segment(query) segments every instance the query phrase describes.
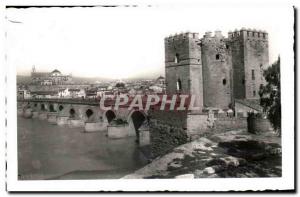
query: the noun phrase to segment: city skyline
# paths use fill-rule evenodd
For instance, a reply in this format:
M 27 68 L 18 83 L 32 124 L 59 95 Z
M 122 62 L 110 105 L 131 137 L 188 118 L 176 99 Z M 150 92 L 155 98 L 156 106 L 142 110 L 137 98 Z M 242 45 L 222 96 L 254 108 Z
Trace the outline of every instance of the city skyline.
M 257 13 L 253 14 L 253 9 L 242 8 L 229 8 L 225 10 L 217 7 L 213 8 L 193 8 L 187 6 L 185 10 L 174 6 L 170 10 L 163 7 L 152 7 L 136 9 L 132 8 L 48 8 L 33 8 L 21 10 L 17 9 L 8 9 L 7 22 L 8 20 L 7 42 L 10 46 L 7 52 L 9 65 L 17 66 L 17 75 L 30 75 L 32 66 L 35 66 L 37 70 L 42 72 L 57 69 L 64 73 L 82 77 L 94 77 L 114 79 L 135 78 L 154 78 L 164 74 L 164 38 L 172 34 L 188 31 L 199 33 L 200 39 L 208 31 L 221 30 L 223 35 L 227 38 L 227 31 L 243 28 L 255 28 L 267 31 L 269 35 L 270 49 L 270 64 L 276 60 L 280 53 L 280 19 L 277 13 L 277 8 L 271 8 L 267 10 L 263 7 L 255 8 Z M 208 23 L 207 16 L 216 12 L 225 16 L 219 19 L 213 18 Z M 236 14 L 225 15 L 230 12 Z M 109 22 L 104 18 L 110 18 Z

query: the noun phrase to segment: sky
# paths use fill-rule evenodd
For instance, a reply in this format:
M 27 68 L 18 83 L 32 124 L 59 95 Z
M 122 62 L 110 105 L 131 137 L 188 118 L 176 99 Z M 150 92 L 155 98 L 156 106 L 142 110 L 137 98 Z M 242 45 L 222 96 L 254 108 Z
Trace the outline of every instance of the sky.
M 135 7 L 127 8 L 123 7 L 111 8 L 104 7 L 84 8 L 38 8 L 20 9 L 10 8 L 6 9 L 7 22 L 6 26 L 7 32 L 7 60 L 10 66 L 16 66 L 18 75 L 29 75 L 34 64 L 36 71 L 51 71 L 58 68 L 63 74 L 70 74 L 83 77 L 99 77 L 117 79 L 144 77 L 157 77 L 164 74 L 164 38 L 172 34 L 189 31 L 199 33 L 200 37 L 207 31 L 221 30 L 226 37 L 228 31 L 243 28 L 241 27 L 263 30 L 269 32 L 269 55 L 270 63 L 274 62 L 280 53 L 280 41 L 283 37 L 280 28 L 283 20 L 280 15 L 280 7 L 249 6 L 245 7 L 221 6 L 208 7 L 200 6 L 165 6 Z

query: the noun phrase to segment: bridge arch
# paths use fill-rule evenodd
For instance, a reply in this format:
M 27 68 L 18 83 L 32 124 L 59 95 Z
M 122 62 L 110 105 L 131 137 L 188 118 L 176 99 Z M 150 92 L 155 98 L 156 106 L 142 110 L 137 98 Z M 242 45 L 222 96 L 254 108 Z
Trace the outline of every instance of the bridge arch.
M 60 110 L 58 111 L 61 111 L 65 108 L 64 107 L 63 105 L 59 105 L 58 109 Z
M 44 103 L 41 103 L 40 106 L 41 111 L 46 111 L 46 107 Z
M 54 105 L 55 104 L 49 104 L 49 111 L 52 112 L 56 112 Z
M 87 109 L 85 113 L 88 119 L 89 118 L 94 114 L 94 113 L 92 109 Z
M 137 142 L 139 142 L 139 138 L 140 132 L 139 134 L 139 129 L 145 122 L 146 120 L 147 122 L 147 117 L 148 117 L 146 113 L 144 111 L 134 110 L 130 112 L 128 116 L 127 122 L 131 125 L 133 125 L 133 129 L 134 128 L 137 139 Z
M 71 108 L 69 111 L 69 118 L 75 118 L 76 114 L 76 112 L 74 108 Z
M 116 113 L 112 110 L 108 110 L 103 113 L 103 118 L 102 119 L 107 121 L 109 123 L 116 118 Z

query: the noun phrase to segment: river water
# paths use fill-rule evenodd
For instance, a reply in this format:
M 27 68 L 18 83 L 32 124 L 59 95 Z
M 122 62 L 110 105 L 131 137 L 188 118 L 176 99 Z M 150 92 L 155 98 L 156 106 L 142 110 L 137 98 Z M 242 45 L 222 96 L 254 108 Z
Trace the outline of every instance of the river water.
M 148 163 L 139 150 L 138 146 L 135 142 L 135 137 L 131 137 L 120 139 L 109 139 L 104 132 L 83 133 L 83 128 L 73 128 L 63 127 L 56 125 L 52 125 L 45 120 L 33 119 L 26 119 L 22 117 L 18 117 L 18 176 L 19 180 L 33 180 L 56 179 L 113 179 L 120 178 L 127 174 L 131 173 Z

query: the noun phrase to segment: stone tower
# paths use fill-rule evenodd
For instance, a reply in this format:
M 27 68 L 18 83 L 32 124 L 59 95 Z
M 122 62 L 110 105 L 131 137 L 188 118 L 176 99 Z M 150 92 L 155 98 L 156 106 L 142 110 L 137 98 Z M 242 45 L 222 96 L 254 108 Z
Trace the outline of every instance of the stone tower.
M 178 35 L 172 36 L 165 38 L 165 63 L 166 85 L 166 90 L 167 94 L 179 94 L 196 95 L 197 97 L 195 104 L 195 106 L 203 107 L 203 90 L 202 69 L 201 50 L 200 41 L 197 33 L 183 33 Z
M 234 98 L 239 99 L 259 99 L 259 91 L 260 85 L 265 83 L 263 76 L 263 70 L 269 63 L 268 40 L 268 34 L 265 32 L 247 29 L 243 29 L 228 33 L 228 39 L 230 40 L 230 44 L 232 56 L 233 76 L 233 92 Z
M 203 87 L 204 107 L 214 107 L 224 109 L 228 109 L 232 101 L 232 85 L 231 81 L 232 77 L 232 69 L 230 49 L 226 39 L 221 33 L 221 31 L 216 31 L 213 37 L 210 32 L 207 32 L 201 40 L 202 55 L 203 75 Z

